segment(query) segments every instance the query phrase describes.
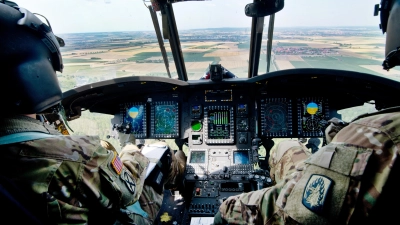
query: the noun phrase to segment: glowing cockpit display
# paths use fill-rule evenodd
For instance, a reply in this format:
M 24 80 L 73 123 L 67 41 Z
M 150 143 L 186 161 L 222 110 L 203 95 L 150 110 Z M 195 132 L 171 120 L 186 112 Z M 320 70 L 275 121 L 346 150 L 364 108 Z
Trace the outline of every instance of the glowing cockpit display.
M 233 163 L 236 164 L 248 164 L 249 162 L 249 156 L 248 151 L 235 151 L 233 154 Z
M 205 163 L 205 152 L 203 151 L 191 151 L 190 158 L 190 163 Z
M 137 103 L 128 103 L 123 106 L 123 123 L 129 125 L 130 129 L 130 133 L 134 133 L 137 138 L 143 138 L 147 136 L 146 133 L 147 133 L 146 124 L 146 109 L 144 105 Z
M 322 98 L 302 98 L 298 99 L 298 103 L 299 135 L 304 136 L 321 136 L 323 130 L 328 118 L 329 112 L 327 104 L 327 101 Z
M 178 103 L 174 102 L 155 102 L 152 106 L 152 113 L 151 111 L 152 119 L 152 137 L 170 138 L 179 137 L 179 118 Z
M 292 134 L 292 125 L 291 114 L 292 116 L 291 100 L 284 98 L 268 98 L 261 100 L 261 115 L 262 115 L 261 119 L 262 135 L 269 137 L 284 137 Z
M 311 102 L 307 104 L 306 109 L 307 113 L 310 113 L 308 114 L 313 115 L 317 113 L 318 111 L 318 106 L 315 102 Z

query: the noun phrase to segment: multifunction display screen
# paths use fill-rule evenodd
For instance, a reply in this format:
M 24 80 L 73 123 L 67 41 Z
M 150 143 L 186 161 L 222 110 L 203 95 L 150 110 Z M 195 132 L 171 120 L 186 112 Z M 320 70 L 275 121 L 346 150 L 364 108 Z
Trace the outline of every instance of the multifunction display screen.
M 135 134 L 136 139 L 137 138 L 145 138 L 147 133 L 146 124 L 146 108 L 144 104 L 138 103 L 126 103 L 121 105 L 122 116 L 123 120 L 123 124 L 126 126 L 130 133 Z
M 234 123 L 234 108 L 231 106 L 208 106 L 210 107 L 205 107 L 204 111 L 205 115 L 205 126 L 204 128 L 207 133 L 205 136 L 206 142 L 208 144 L 230 144 L 234 143 L 234 135 L 235 137 L 234 130 L 235 130 Z
M 205 93 L 205 102 L 227 102 L 232 101 L 233 97 L 232 96 L 232 90 L 206 90 Z
M 302 136 L 311 136 L 309 137 L 321 136 L 324 128 L 326 126 L 329 115 L 328 105 L 326 100 L 322 98 L 315 98 L 312 97 L 308 98 L 302 98 L 298 99 L 298 111 L 299 135 Z
M 191 151 L 190 156 L 190 163 L 205 163 L 205 151 Z
M 212 139 L 228 139 L 230 136 L 230 114 L 229 110 L 211 110 L 208 112 L 209 118 L 208 130 L 209 138 Z
M 249 164 L 249 156 L 248 151 L 236 151 L 234 152 L 233 153 L 233 163 L 236 164 Z
M 284 98 L 268 98 L 262 100 L 261 105 L 261 119 L 262 135 L 269 137 L 284 137 L 292 135 L 292 111 L 291 100 Z
M 175 138 L 179 136 L 179 110 L 177 102 L 153 102 L 151 109 L 151 120 L 152 118 L 151 131 L 152 137 L 159 138 Z

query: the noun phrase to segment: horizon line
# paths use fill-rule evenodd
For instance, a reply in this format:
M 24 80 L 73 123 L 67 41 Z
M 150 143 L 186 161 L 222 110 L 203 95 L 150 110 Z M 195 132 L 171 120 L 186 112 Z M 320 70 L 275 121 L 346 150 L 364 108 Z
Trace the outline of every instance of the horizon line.
M 294 29 L 305 28 L 311 29 L 314 28 L 375 28 L 375 26 L 368 25 L 356 25 L 352 26 L 346 25 L 336 25 L 334 26 L 276 26 L 275 25 L 274 30 L 278 29 L 287 28 L 296 28 Z M 154 32 L 154 30 L 130 30 L 132 31 L 127 30 L 123 31 L 119 31 L 95 31 L 81 32 L 77 32 L 57 33 L 58 34 L 77 34 L 96 33 L 109 33 L 130 32 Z M 213 28 L 202 28 L 182 29 L 177 32 L 182 31 L 198 30 L 219 29 L 246 29 L 250 30 L 252 28 L 248 27 L 217 27 Z M 376 30 L 379 32 L 380 31 L 378 26 L 376 26 Z M 268 28 L 267 26 L 264 27 Z

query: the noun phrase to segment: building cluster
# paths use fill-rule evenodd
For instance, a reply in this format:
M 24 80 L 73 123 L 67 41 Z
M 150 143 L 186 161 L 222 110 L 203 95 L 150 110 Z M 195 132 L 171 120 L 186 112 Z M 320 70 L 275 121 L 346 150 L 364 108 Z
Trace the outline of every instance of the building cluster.
M 334 50 L 331 48 L 321 48 L 301 47 L 275 47 L 271 50 L 277 55 L 328 55 L 339 54 L 338 51 Z

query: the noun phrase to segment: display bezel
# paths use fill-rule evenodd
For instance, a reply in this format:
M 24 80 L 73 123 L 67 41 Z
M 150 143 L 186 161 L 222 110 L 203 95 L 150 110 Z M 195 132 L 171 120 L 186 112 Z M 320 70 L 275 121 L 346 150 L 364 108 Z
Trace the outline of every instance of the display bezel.
M 261 129 L 261 135 L 265 137 L 287 137 L 293 135 L 292 107 L 292 103 L 291 99 L 285 98 L 267 98 L 261 100 L 260 111 L 261 119 L 260 117 Z M 284 116 L 283 120 L 285 125 L 284 129 L 278 130 L 273 130 L 269 129 L 269 125 L 267 115 L 269 111 L 274 109 L 279 110 L 283 110 L 284 112 L 277 116 Z M 276 115 L 272 115 L 272 117 L 276 117 Z
M 197 151 L 190 151 L 189 163 L 194 164 L 205 164 L 206 162 L 206 152 L 205 150 L 201 151 L 199 150 L 195 150 Z M 196 154 L 200 154 L 199 155 L 201 154 L 203 159 L 204 159 L 203 161 L 199 162 L 195 162 L 193 161 L 194 157 L 192 157 Z
M 150 138 L 163 138 L 170 139 L 179 137 L 179 103 L 175 101 L 159 101 L 155 102 L 151 102 L 151 131 Z M 170 133 L 159 133 L 158 134 L 156 120 L 157 122 L 157 107 L 161 107 L 159 106 L 169 106 L 173 108 L 174 112 L 173 111 L 174 116 L 173 120 L 167 120 L 169 119 L 164 120 L 173 123 L 171 126 L 174 130 L 174 132 Z
M 210 106 L 204 108 L 204 131 L 205 133 L 204 138 L 206 143 L 209 144 L 234 144 L 235 138 L 235 130 L 234 111 L 234 107 L 232 106 Z M 211 111 L 227 111 L 228 115 L 225 116 L 228 117 L 229 130 L 229 134 L 228 138 L 210 138 L 209 129 L 211 125 L 210 124 L 210 115 L 209 115 Z
M 142 118 L 142 131 L 140 132 L 131 131 L 131 133 L 135 135 L 136 138 L 147 138 L 147 115 L 146 104 L 142 102 L 128 102 L 120 104 L 121 114 L 122 120 L 122 124 L 126 124 L 128 123 L 127 118 L 128 110 L 132 108 L 133 107 L 140 108 L 141 106 L 143 111 L 142 113 L 143 117 Z
M 303 97 L 297 99 L 297 104 L 298 126 L 298 133 L 299 137 L 320 137 L 324 135 L 325 124 L 326 124 L 329 119 L 329 110 L 328 99 L 321 97 Z M 307 106 L 310 102 L 314 102 L 318 107 L 318 109 L 315 113 L 318 120 L 318 129 L 317 129 L 313 131 L 307 130 L 305 128 L 306 124 L 305 117 L 309 118 L 310 114 L 307 112 Z
M 235 165 L 243 165 L 250 164 L 251 160 L 250 159 L 250 155 L 249 151 L 245 151 L 241 150 L 242 151 L 233 151 L 232 159 L 232 163 Z M 236 157 L 241 154 L 244 154 L 242 153 L 246 153 L 245 159 L 246 157 L 247 161 L 248 162 L 236 162 Z

